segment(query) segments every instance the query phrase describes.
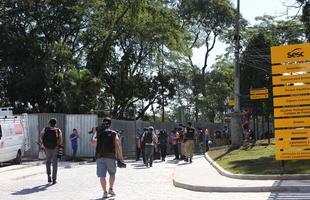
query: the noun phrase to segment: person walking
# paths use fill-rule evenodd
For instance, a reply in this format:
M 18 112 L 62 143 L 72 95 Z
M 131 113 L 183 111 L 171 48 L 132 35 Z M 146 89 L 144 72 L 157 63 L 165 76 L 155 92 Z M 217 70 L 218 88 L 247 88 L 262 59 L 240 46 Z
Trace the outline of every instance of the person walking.
M 73 131 L 70 136 L 71 145 L 73 153 L 72 154 L 72 161 L 76 161 L 76 155 L 78 147 L 78 140 L 80 137 L 76 128 L 74 128 Z
M 161 160 L 164 161 L 165 161 L 165 158 L 167 154 L 167 150 L 168 136 L 167 132 L 164 130 L 160 130 L 160 132 L 158 138 L 159 144 L 161 155 Z
M 206 128 L 204 132 L 204 138 L 206 147 L 205 152 L 209 151 L 209 132 L 207 128 Z
M 135 136 L 136 152 L 136 161 L 139 161 L 141 152 L 141 139 L 140 141 L 141 135 L 144 133 L 142 133 L 140 128 L 139 127 L 136 133 L 135 132 Z
M 205 153 L 204 148 L 204 134 L 202 128 L 198 128 L 197 138 L 196 140 L 198 144 L 199 148 L 200 154 L 204 154 Z
M 215 143 L 216 146 L 221 146 L 222 145 L 221 142 L 221 136 L 222 134 L 219 128 L 220 127 L 216 127 L 216 129 L 214 133 Z
M 46 171 L 48 178 L 48 183 L 56 184 L 57 177 L 58 161 L 57 154 L 58 156 L 58 146 L 62 144 L 62 133 L 60 129 L 56 127 L 57 120 L 55 118 L 51 118 L 48 123 L 48 127 L 43 128 L 41 132 L 40 140 L 41 146 L 45 149 L 46 159 Z M 52 178 L 51 175 L 51 163 L 53 169 L 52 174 Z
M 144 165 L 145 163 L 146 165 L 145 156 L 145 141 L 142 140 L 143 135 L 147 133 L 148 132 L 148 128 L 146 127 L 144 127 L 143 132 L 140 136 L 141 150 L 142 157 Z
M 114 188 L 113 187 L 115 182 L 116 174 L 116 160 L 117 158 L 123 161 L 123 156 L 121 147 L 121 143 L 117 133 L 110 128 L 112 122 L 110 118 L 106 117 L 103 120 L 101 125 L 95 128 L 95 132 L 91 142 L 96 145 L 96 157 L 97 171 L 97 175 L 100 179 L 101 186 L 103 191 L 103 198 L 108 198 L 108 194 L 115 196 Z M 107 171 L 109 174 L 109 190 L 107 193 L 106 184 L 106 177 Z
M 180 155 L 180 160 L 185 160 L 186 156 L 185 155 L 185 140 L 184 140 L 186 132 L 186 126 L 182 124 L 179 124 L 179 126 L 178 130 L 179 136 L 178 151 Z
M 179 134 L 177 130 L 177 128 L 175 128 L 171 131 L 170 136 L 173 147 L 175 156 L 174 160 L 179 160 L 180 156 L 179 158 L 179 149 L 178 151 L 179 147 L 178 149 L 179 143 Z
M 193 152 L 194 142 L 195 134 L 195 130 L 192 126 L 192 123 L 190 122 L 187 123 L 186 132 L 184 137 L 185 147 L 185 152 L 186 160 L 184 161 L 192 163 Z
M 152 126 L 150 126 L 147 132 L 144 133 L 142 137 L 142 140 L 144 144 L 145 158 L 145 163 L 146 167 L 152 167 L 153 162 L 154 150 L 154 146 L 157 142 L 157 137 Z

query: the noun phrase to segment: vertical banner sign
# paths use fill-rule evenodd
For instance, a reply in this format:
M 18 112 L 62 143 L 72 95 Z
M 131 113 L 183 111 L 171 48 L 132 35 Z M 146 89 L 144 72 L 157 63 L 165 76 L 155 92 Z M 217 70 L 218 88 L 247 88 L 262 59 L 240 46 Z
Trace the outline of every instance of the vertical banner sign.
M 271 47 L 272 76 L 274 111 L 274 122 L 276 146 L 276 160 L 287 160 L 310 159 L 310 43 Z

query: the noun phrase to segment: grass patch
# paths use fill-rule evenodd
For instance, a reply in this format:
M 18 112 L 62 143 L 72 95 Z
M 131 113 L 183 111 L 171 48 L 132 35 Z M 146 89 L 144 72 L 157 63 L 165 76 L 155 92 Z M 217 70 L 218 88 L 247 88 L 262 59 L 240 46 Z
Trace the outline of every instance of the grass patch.
M 246 150 L 241 148 L 233 150 L 226 149 L 214 150 L 208 152 L 208 155 L 213 159 L 221 166 L 232 173 L 243 174 L 280 174 L 280 161 L 275 161 L 275 148 L 273 144 L 269 145 L 262 145 L 260 144 Z M 285 174 L 310 174 L 310 160 L 290 160 L 285 162 Z

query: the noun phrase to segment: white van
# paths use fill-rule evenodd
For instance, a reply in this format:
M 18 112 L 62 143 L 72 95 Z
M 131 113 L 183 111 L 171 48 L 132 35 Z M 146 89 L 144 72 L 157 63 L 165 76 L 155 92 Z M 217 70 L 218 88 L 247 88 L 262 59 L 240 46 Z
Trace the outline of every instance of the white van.
M 27 113 L 20 116 L 14 116 L 12 112 L 11 108 L 0 108 L 0 162 L 12 161 L 16 164 L 20 164 L 22 160 L 22 156 L 24 155 L 24 152 L 30 149 L 30 141 L 28 135 L 28 124 Z

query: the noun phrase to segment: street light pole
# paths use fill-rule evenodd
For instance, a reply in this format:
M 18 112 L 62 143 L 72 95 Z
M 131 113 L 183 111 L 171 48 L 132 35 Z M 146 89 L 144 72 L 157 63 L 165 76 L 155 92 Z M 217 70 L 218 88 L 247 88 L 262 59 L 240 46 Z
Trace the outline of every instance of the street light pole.
M 235 66 L 234 87 L 234 101 L 235 99 L 234 112 L 232 113 L 231 126 L 231 137 L 232 145 L 233 147 L 237 147 L 241 145 L 242 139 L 241 121 L 240 102 L 240 58 L 239 60 L 240 51 L 239 53 L 240 47 L 240 22 L 239 24 L 240 18 L 240 0 L 237 0 L 237 11 L 235 29 Z

